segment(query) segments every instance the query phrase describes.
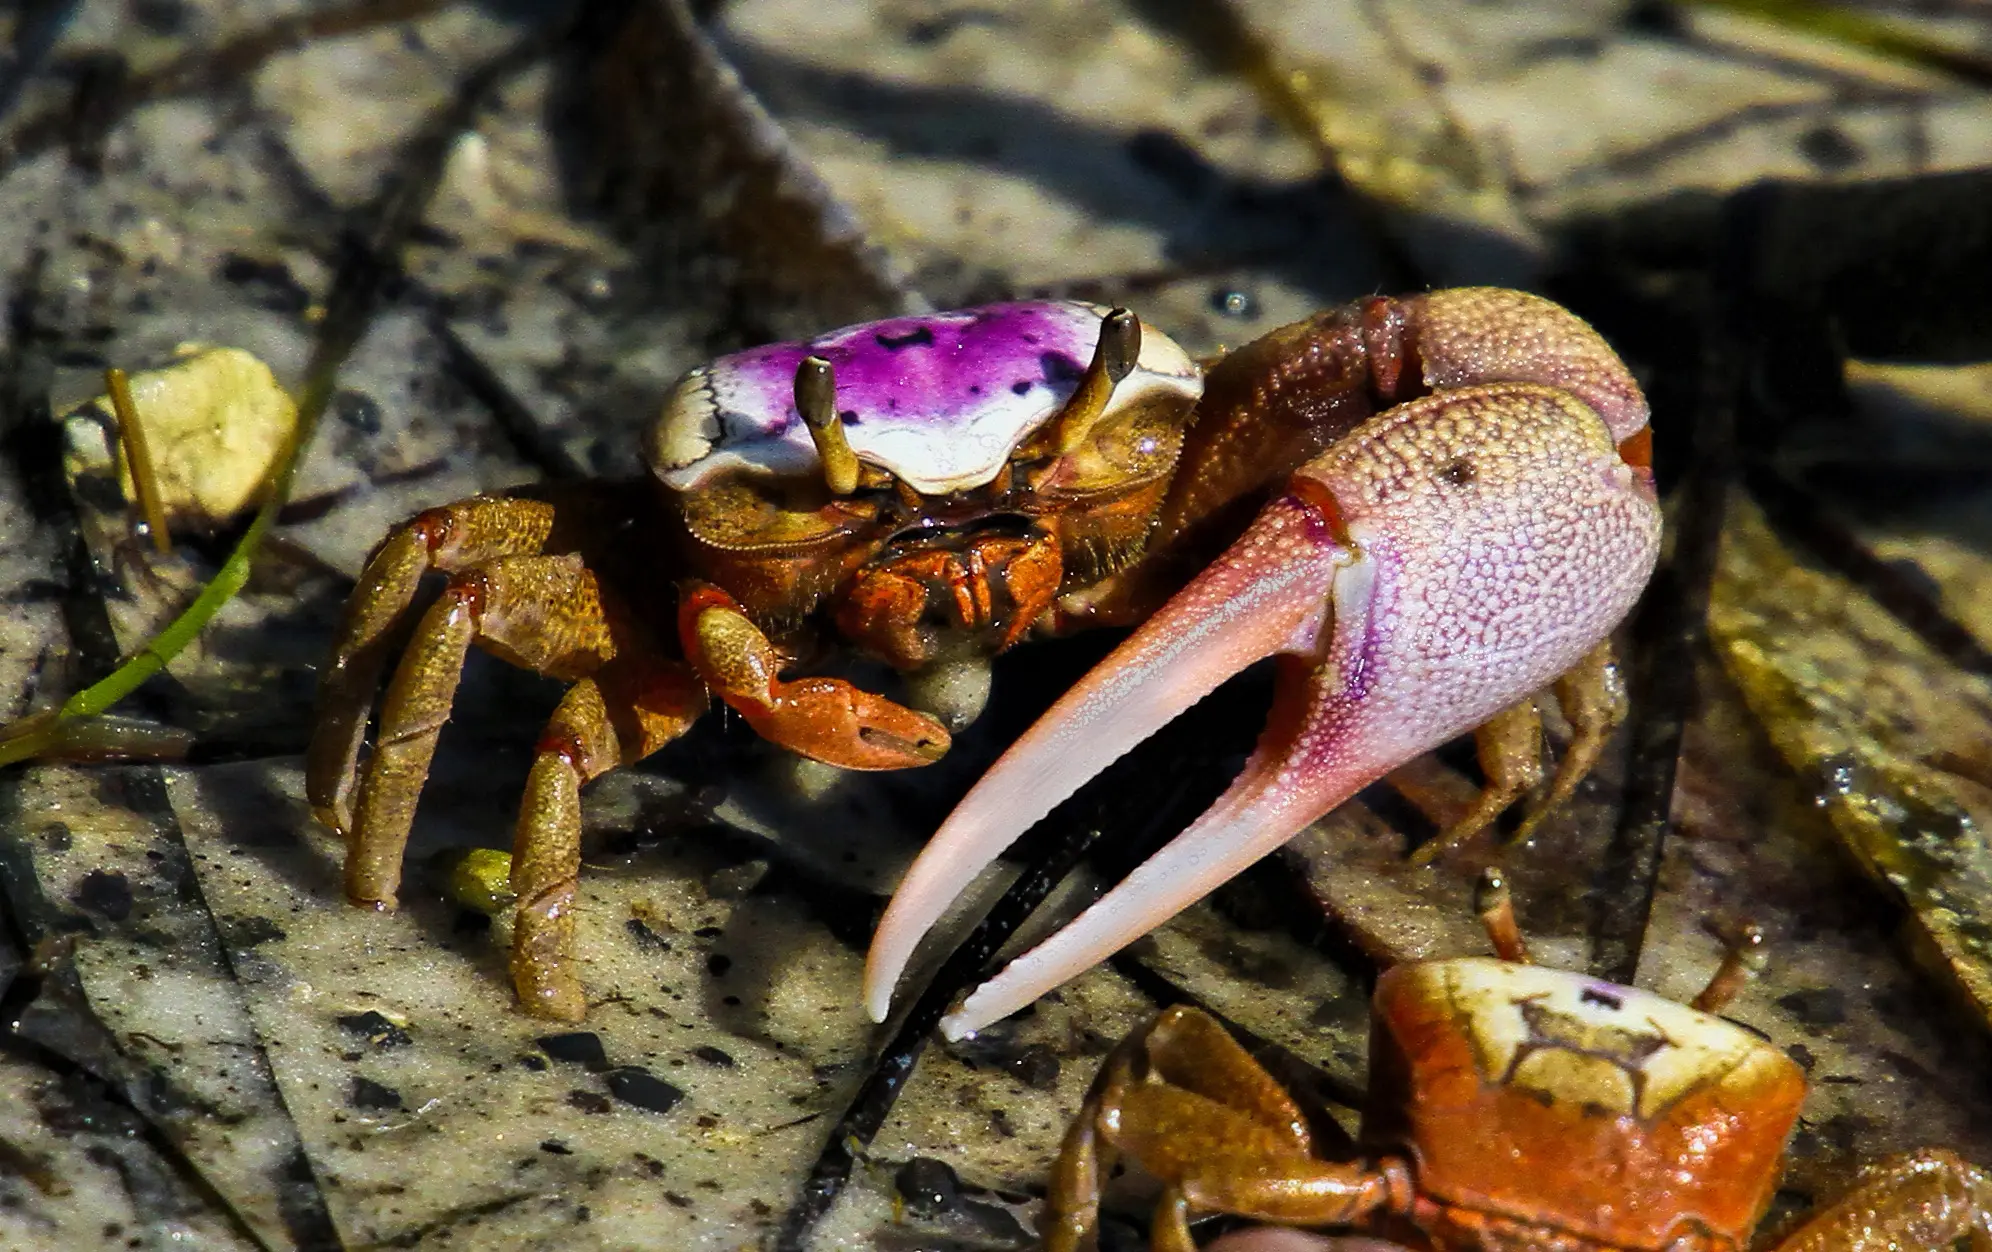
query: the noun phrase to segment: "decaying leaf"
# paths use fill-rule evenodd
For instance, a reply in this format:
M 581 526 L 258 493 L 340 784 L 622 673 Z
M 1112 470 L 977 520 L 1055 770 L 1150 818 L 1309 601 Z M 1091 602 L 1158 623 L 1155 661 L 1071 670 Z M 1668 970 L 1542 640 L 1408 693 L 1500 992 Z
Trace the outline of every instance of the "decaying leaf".
M 253 505 L 296 421 L 297 407 L 265 362 L 239 348 L 184 345 L 173 364 L 131 375 L 131 394 L 145 428 L 160 496 L 170 521 L 210 528 L 228 523 Z M 107 437 L 116 429 L 108 396 L 98 396 L 66 413 L 69 448 L 66 467 L 71 477 L 115 467 L 125 499 L 136 498 L 131 469 Z
M 1991 792 L 1932 763 L 1984 758 L 1992 737 L 1992 701 L 1982 680 L 1953 670 L 1856 587 L 1801 562 L 1786 548 L 1753 504 L 1735 501 L 1710 612 L 1711 640 L 1780 754 L 1815 785 L 1817 799 L 1855 860 L 1909 909 L 1913 946 L 1931 968 L 1960 992 L 1979 1016 L 1992 1024 L 1992 841 L 1985 830 Z

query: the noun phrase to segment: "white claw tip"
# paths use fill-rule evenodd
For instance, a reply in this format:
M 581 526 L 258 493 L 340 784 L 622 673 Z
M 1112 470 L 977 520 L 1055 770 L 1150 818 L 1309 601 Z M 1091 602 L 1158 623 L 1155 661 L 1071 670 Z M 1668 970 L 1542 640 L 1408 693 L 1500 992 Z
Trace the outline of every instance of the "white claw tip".
M 883 1023 L 889 1015 L 891 1006 L 891 989 L 869 991 L 865 998 L 865 1007 L 870 1020 L 876 1023 Z
M 956 1013 L 942 1018 L 939 1024 L 941 1032 L 948 1042 L 957 1042 L 973 1038 L 977 1032 L 964 1019 L 966 1014 Z

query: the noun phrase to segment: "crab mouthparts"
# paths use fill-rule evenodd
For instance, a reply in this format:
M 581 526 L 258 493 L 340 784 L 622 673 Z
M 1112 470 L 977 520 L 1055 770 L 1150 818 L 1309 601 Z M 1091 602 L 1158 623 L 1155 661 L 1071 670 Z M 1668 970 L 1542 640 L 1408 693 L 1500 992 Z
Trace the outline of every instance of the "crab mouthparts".
M 1310 710 L 1338 703 L 1320 700 L 1322 683 L 1362 682 L 1362 664 L 1317 666 L 1325 648 L 1339 656 L 1351 622 L 1362 631 L 1373 578 L 1324 492 L 1298 489 L 1267 506 L 1243 537 L 1057 702 L 978 782 L 916 859 L 882 917 L 867 960 L 864 997 L 874 1020 L 885 1020 L 896 982 L 920 941 L 964 888 L 1034 823 L 1110 764 L 1247 666 L 1269 655 L 1287 654 L 1270 722 L 1243 774 L 1201 818 L 1063 929 L 1006 967 L 941 1024 L 956 1039 L 1018 1009 L 1164 921 L 1274 848 L 1361 785 L 1357 770 L 1304 759 L 1319 727 L 1310 724 Z

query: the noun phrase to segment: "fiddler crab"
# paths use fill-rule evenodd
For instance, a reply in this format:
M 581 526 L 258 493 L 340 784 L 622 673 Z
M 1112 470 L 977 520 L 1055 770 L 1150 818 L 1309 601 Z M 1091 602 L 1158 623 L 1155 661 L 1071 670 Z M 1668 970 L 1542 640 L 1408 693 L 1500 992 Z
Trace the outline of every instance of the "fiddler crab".
M 1235 1214 L 1289 1226 L 1337 1227 L 1361 1237 L 1321 1238 L 1263 1229 L 1219 1241 L 1226 1252 L 1405 1252 L 1409 1249 L 1546 1249 L 1564 1252 L 1742 1252 L 1770 1205 L 1806 1088 L 1800 1067 L 1765 1038 L 1715 1016 L 1745 983 L 1761 936 L 1749 929 L 1691 1006 L 1638 990 L 1531 964 L 1498 873 L 1482 877 L 1480 912 L 1498 956 L 1413 961 L 1388 969 L 1373 994 L 1369 1088 L 1359 1138 L 1364 1158 L 1339 1162 L 1315 1156 L 1307 1120 L 1289 1096 L 1216 1020 L 1186 1005 L 1169 1009 L 1110 1054 L 1064 1142 L 1047 1200 L 1047 1252 L 1073 1252 L 1096 1226 L 1102 1180 L 1117 1153 L 1132 1158 L 1163 1183 L 1150 1241 L 1155 1252 L 1191 1252 L 1190 1210 Z M 1922 1149 L 1871 1167 L 1852 1191 L 1775 1245 L 1776 1252 L 1900 1252 L 1945 1249 L 1968 1237 L 1975 1252 L 1992 1249 L 1992 1175 L 1943 1149 Z
M 1422 854 L 1473 836 L 1542 780 L 1535 694 L 1551 684 L 1576 735 L 1536 816 L 1569 795 L 1624 709 L 1606 638 L 1648 581 L 1660 540 L 1643 395 L 1594 330 L 1557 305 L 1514 290 L 1460 289 L 1359 301 L 1269 333 L 1205 368 L 1127 311 L 1073 302 L 1016 303 L 877 322 L 721 358 L 680 380 L 646 438 L 647 478 L 521 488 L 428 510 L 386 537 L 359 578 L 323 677 L 306 787 L 318 818 L 347 837 L 346 893 L 355 904 L 393 908 L 412 817 L 470 645 L 572 684 L 538 742 L 515 832 L 512 977 L 527 1012 L 572 1021 L 586 1006 L 571 960 L 582 785 L 681 736 L 718 696 L 766 739 L 838 767 L 885 770 L 933 762 L 951 743 L 940 720 L 829 676 L 792 676 L 832 638 L 908 673 L 980 661 L 1026 638 L 1095 625 L 1139 625 L 1124 644 L 1057 704 L 980 782 L 913 865 L 881 923 L 866 970 L 866 1004 L 881 1019 L 906 960 L 955 895 L 1018 834 L 1108 763 L 1248 664 L 1277 653 L 1285 669 L 1266 733 L 1241 779 L 1206 816 L 1076 921 L 979 990 L 946 1025 L 956 1035 L 1002 1017 L 1163 921 L 1382 774 L 1475 728 L 1488 785 L 1478 804 Z M 371 756 L 360 756 L 379 680 L 404 636 L 410 640 L 386 688 Z M 418 586 L 432 570 L 448 575 L 439 600 L 417 611 Z

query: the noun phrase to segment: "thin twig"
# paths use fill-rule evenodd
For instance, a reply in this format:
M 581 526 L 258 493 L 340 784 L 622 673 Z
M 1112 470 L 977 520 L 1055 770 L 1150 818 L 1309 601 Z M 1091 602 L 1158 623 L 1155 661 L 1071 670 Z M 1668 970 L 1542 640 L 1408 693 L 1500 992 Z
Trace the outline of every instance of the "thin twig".
M 1589 967 L 1595 977 L 1630 985 L 1637 970 L 1665 846 L 1681 746 L 1696 701 L 1695 667 L 1706 646 L 1706 614 L 1735 460 L 1736 364 L 1720 330 L 1711 330 L 1704 357 L 1704 389 L 1696 407 L 1690 466 L 1673 504 L 1673 552 L 1656 571 L 1633 622 L 1629 761 L 1622 811 L 1596 881 Z
M 105 385 L 116 419 L 119 437 L 132 483 L 155 550 L 162 555 L 170 555 L 171 542 L 159 484 L 141 419 L 132 396 L 128 375 L 123 369 L 114 366 L 105 369 Z

